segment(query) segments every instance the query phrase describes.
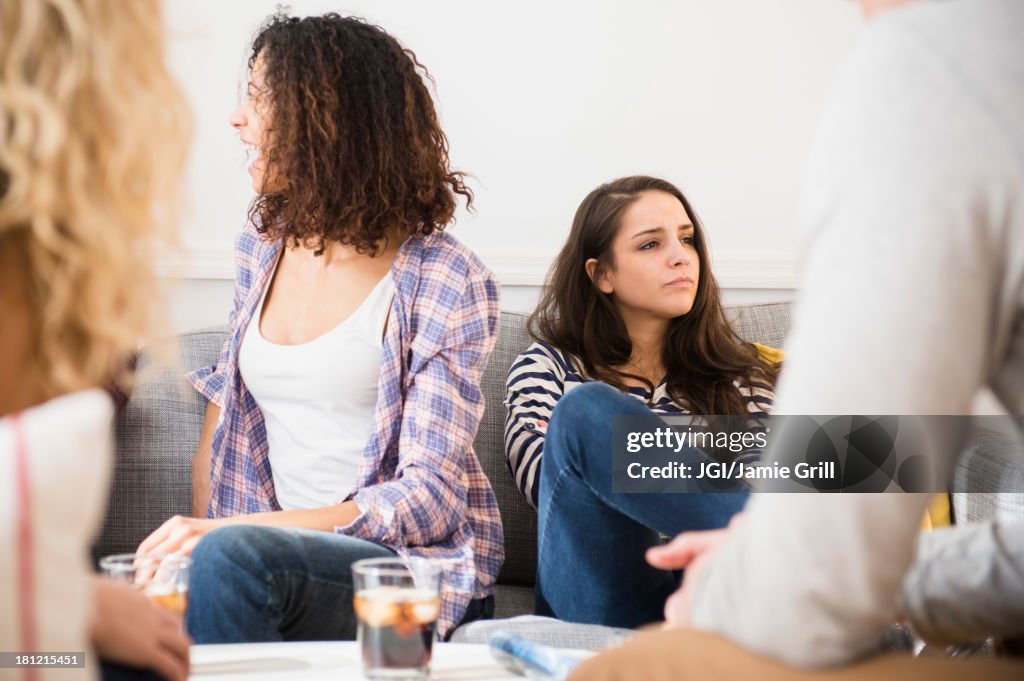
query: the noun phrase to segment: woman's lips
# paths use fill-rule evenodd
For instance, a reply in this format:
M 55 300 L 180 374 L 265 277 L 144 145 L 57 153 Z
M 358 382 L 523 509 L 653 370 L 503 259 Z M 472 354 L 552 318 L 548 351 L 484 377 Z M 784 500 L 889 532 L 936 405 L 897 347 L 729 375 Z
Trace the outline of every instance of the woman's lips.
M 688 277 L 681 277 L 671 281 L 666 284 L 667 287 L 680 288 L 685 288 L 694 286 L 695 283 L 693 279 Z

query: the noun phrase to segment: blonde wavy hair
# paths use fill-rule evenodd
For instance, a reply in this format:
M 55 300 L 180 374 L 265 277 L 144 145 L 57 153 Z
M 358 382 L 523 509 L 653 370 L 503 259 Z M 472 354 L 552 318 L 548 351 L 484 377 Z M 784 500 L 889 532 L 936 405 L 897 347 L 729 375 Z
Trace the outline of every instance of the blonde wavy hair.
M 171 243 L 180 201 L 180 186 L 192 121 L 184 97 L 165 65 L 165 40 L 159 0 L 4 0 L 0 5 L 0 253 L 6 251 L 5 263 L 15 263 L 27 285 L 32 344 L 30 373 L 46 397 L 98 385 L 108 385 L 142 340 L 152 337 L 161 299 L 152 270 L 157 247 Z

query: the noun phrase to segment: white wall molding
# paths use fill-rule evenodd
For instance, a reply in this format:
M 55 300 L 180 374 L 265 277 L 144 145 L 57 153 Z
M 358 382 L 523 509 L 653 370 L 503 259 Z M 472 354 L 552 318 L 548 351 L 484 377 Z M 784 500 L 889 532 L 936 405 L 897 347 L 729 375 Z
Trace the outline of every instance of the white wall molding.
M 713 266 L 720 288 L 728 289 L 796 289 L 797 269 L 795 255 L 779 252 L 759 252 L 727 251 L 714 254 Z M 165 254 L 161 259 L 158 271 L 162 277 L 190 280 L 232 280 L 234 276 L 233 256 L 230 250 L 215 248 L 197 248 L 193 247 Z M 526 251 L 502 251 L 482 250 L 477 253 L 495 273 L 503 286 L 541 286 L 555 255 Z
M 795 254 L 780 252 L 725 251 L 712 256 L 712 267 L 720 287 L 724 289 L 796 289 L 798 281 L 798 261 Z
M 175 279 L 198 280 L 233 280 L 235 275 L 234 268 L 234 257 L 231 250 L 214 248 L 197 248 L 193 247 L 170 251 L 166 251 L 161 254 L 157 268 L 158 276 Z

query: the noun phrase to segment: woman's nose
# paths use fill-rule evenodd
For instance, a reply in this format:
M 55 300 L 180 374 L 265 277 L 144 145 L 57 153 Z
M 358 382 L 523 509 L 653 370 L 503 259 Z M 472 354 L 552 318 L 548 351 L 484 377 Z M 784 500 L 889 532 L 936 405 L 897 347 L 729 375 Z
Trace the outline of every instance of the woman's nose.
M 244 105 L 239 105 L 232 113 L 229 119 L 229 124 L 236 129 L 243 127 L 246 123 L 246 117 L 244 113 Z
M 676 266 L 685 265 L 689 264 L 692 258 L 694 257 L 692 251 L 682 244 L 677 242 L 677 244 L 671 256 L 671 263 L 673 267 Z

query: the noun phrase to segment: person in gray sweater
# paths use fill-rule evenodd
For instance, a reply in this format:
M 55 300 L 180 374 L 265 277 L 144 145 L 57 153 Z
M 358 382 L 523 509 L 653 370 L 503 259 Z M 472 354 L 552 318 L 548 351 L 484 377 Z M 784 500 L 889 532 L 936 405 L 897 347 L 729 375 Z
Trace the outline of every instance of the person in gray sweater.
M 870 24 L 838 77 L 808 163 L 805 192 L 801 288 L 775 413 L 944 415 L 969 414 L 977 390 L 988 387 L 1011 415 L 1024 415 L 1024 40 L 1024 3 L 1019 0 L 860 0 Z M 844 666 L 872 655 L 884 628 L 902 615 L 924 638 L 943 643 L 993 635 L 1024 634 L 1024 529 L 1022 525 L 977 524 L 937 532 L 917 542 L 929 494 L 787 494 L 753 494 L 742 521 L 715 533 L 689 533 L 648 555 L 660 567 L 687 568 L 684 584 L 665 606 L 669 630 L 643 638 L 581 667 L 577 678 L 641 678 L 668 670 L 729 669 L 728 657 L 747 671 L 787 677 L 785 670 Z M 932 659 L 907 668 L 905 659 L 895 667 L 871 663 L 860 669 L 880 678 L 925 669 L 941 678 L 974 678 L 981 670 L 970 665 L 945 668 Z M 990 678 L 1024 678 L 1024 667 L 988 660 L 983 673 Z M 951 440 L 936 462 L 948 466 L 960 444 Z M 696 662 L 718 654 L 717 667 Z

